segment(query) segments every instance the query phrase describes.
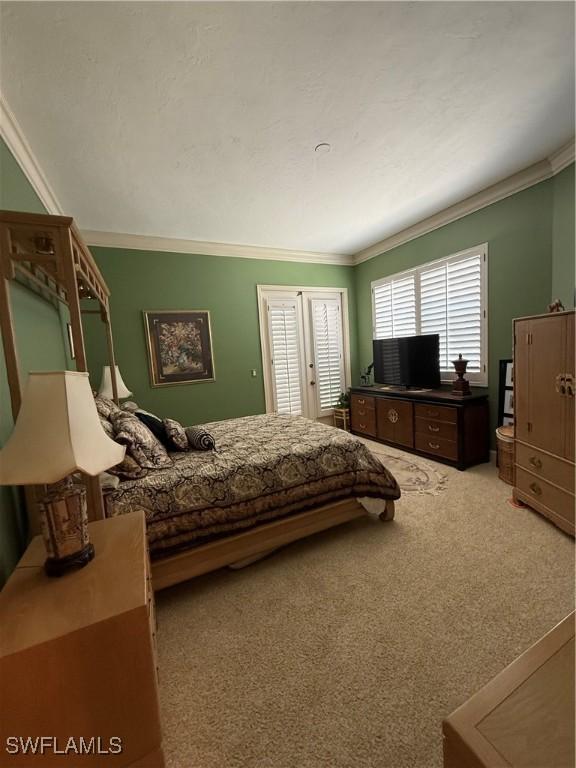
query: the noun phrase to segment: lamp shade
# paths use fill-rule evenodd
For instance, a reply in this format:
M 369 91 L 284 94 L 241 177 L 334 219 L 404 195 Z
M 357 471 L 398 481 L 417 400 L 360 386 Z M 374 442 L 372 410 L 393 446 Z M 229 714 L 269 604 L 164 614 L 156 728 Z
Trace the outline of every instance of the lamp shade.
M 101 425 L 89 383 L 88 373 L 66 371 L 30 373 L 14 429 L 4 448 L 0 452 L 0 485 L 53 484 L 76 471 L 81 471 L 89 475 L 96 475 L 122 461 L 126 449 L 107 436 Z
M 99 390 L 99 395 L 112 399 L 113 397 L 113 393 L 110 366 L 103 366 L 102 378 Z M 126 387 L 119 370 L 119 366 L 115 365 L 118 398 L 124 398 L 128 397 L 133 393 Z

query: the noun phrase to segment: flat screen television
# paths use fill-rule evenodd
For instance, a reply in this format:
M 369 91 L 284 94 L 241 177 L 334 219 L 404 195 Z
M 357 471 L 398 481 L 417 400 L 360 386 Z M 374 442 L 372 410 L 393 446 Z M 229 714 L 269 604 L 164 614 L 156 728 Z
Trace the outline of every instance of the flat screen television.
M 440 388 L 439 335 L 435 334 L 373 340 L 374 378 L 375 384 L 403 387 L 428 388 Z

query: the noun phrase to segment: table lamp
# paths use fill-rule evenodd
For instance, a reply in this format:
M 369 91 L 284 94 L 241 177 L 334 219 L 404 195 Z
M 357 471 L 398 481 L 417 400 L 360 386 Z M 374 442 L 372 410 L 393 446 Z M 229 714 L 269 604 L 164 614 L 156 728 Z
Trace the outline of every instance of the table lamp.
M 12 434 L 0 454 L 0 485 L 47 485 L 51 486 L 39 503 L 43 538 L 48 556 L 44 567 L 49 576 L 59 576 L 72 569 L 83 567 L 94 557 L 94 546 L 89 542 L 87 516 L 86 493 L 84 485 L 72 483 L 71 474 L 78 471 L 94 476 L 122 461 L 126 449 L 106 435 L 101 425 L 89 383 L 88 373 L 66 371 L 30 373 Z
M 110 366 L 103 366 L 102 377 L 98 394 L 109 399 L 113 399 L 113 391 L 112 386 Z M 133 393 L 128 389 L 123 380 L 118 367 L 116 364 L 115 368 L 118 399 L 127 398 Z

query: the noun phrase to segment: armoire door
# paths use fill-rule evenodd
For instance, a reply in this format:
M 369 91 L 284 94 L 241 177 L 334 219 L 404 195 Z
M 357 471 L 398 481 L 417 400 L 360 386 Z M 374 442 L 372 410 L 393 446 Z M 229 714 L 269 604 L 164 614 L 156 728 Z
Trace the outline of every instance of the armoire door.
M 515 419 L 517 439 L 523 440 L 553 454 L 563 456 L 566 449 L 566 398 L 561 391 L 560 377 L 565 371 L 567 335 L 567 326 L 564 315 L 556 317 L 533 318 L 516 324 L 515 365 L 514 377 L 518 384 L 515 390 L 518 394 L 515 404 Z
M 571 377 L 572 386 L 567 387 L 566 394 L 564 398 L 565 418 L 565 448 L 563 456 L 571 461 L 575 460 L 575 404 L 574 387 L 576 386 L 575 355 L 575 315 L 572 314 L 564 316 L 566 327 L 565 338 L 566 336 L 566 360 L 564 368 L 567 376 Z

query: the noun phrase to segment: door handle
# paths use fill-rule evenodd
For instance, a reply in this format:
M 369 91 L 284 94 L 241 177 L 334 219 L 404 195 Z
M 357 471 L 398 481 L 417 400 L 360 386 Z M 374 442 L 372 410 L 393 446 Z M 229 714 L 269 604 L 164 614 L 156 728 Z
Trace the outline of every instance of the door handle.
M 314 386 L 316 383 L 316 381 L 310 381 L 310 385 Z
M 529 486 L 533 493 L 538 496 L 541 495 L 542 491 L 541 487 L 537 484 L 533 482 Z
M 555 381 L 555 388 L 556 392 L 562 396 L 566 394 L 566 376 L 563 374 L 557 374 Z

